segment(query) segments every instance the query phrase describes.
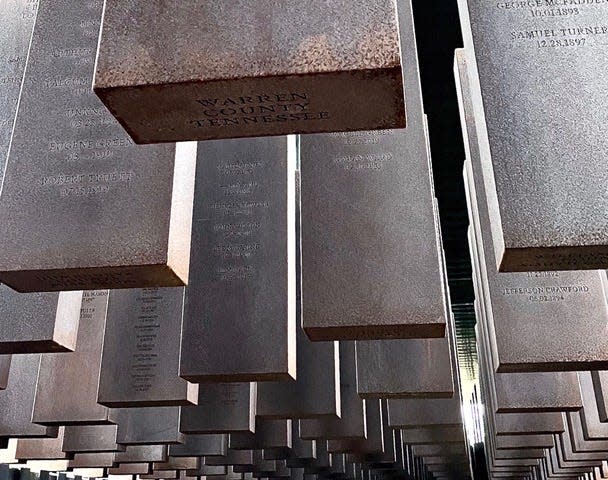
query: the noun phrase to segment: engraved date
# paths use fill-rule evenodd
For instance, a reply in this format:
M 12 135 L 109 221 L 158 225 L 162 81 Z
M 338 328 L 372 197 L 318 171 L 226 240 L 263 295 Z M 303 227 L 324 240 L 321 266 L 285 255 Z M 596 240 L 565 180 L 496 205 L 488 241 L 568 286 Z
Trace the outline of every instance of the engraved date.
M 586 38 L 570 38 L 568 39 L 560 39 L 538 40 L 537 43 L 538 48 L 560 48 L 577 47 L 581 47 L 585 46 L 586 42 Z

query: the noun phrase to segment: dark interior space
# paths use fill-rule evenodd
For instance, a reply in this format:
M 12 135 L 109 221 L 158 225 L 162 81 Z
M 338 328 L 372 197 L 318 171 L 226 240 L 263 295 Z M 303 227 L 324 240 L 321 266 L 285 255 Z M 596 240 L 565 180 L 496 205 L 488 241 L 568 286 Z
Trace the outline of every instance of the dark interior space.
M 471 278 L 471 267 L 467 242 L 468 219 L 462 171 L 465 154 L 463 146 L 453 71 L 454 50 L 463 46 L 456 0 L 413 0 L 414 13 L 425 109 L 428 116 L 436 193 L 439 204 L 453 309 L 456 320 L 461 364 L 462 368 L 472 368 L 475 356 L 474 333 L 473 288 Z

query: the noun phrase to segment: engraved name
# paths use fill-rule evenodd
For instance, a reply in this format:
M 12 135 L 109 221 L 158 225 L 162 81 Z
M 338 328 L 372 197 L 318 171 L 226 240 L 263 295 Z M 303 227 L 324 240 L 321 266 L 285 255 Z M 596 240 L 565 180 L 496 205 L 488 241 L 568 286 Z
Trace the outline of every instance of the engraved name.
M 133 334 L 135 338 L 135 342 L 134 351 L 131 356 L 130 374 L 131 382 L 131 388 L 136 392 L 148 392 L 153 386 L 153 381 L 156 377 L 159 366 L 159 356 L 156 350 L 161 326 L 159 322 L 158 303 L 163 298 L 159 293 L 159 288 L 142 289 L 142 293 L 137 299 L 139 309 L 139 313 L 133 324 Z
M 223 175 L 247 175 L 251 174 L 256 170 L 264 166 L 262 162 L 240 162 L 238 163 L 223 164 L 217 166 L 218 171 Z
M 529 13 L 530 17 L 535 18 L 568 17 L 580 15 L 582 9 L 587 6 L 605 5 L 607 0 L 518 0 L 516 1 L 496 2 L 496 8 L 505 12 L 516 11 L 524 11 Z
M 256 182 L 250 182 L 246 183 L 236 183 L 219 186 L 223 191 L 224 195 L 228 196 L 249 195 L 253 193 L 260 185 Z
M 94 139 L 90 139 L 70 141 L 54 140 L 50 141 L 48 148 L 51 152 L 58 151 L 56 152 L 71 150 L 88 150 L 98 148 L 113 148 L 120 147 L 122 148 L 134 145 L 134 142 L 129 138 L 123 137 L 125 138 Z
M 216 167 L 221 177 L 215 188 L 217 198 L 207 207 L 214 211 L 212 231 L 214 235 L 212 253 L 218 260 L 213 269 L 215 280 L 222 282 L 247 281 L 254 279 L 258 268 L 254 260 L 263 247 L 259 234 L 265 222 L 266 213 L 271 207 L 271 202 L 265 196 L 264 185 L 254 178 L 242 178 L 256 174 L 264 175 L 263 170 L 268 162 L 263 161 L 218 163 Z M 227 218 L 242 217 L 233 221 Z M 252 220 L 244 219 L 248 217 Z
M 271 205 L 266 201 L 244 201 L 240 202 L 215 202 L 210 205 L 213 210 L 221 210 L 228 214 L 230 211 L 234 211 L 241 212 L 250 211 L 257 208 L 267 209 Z
M 339 140 L 345 145 L 372 145 L 379 144 L 382 137 L 394 135 L 394 132 L 390 130 L 377 130 L 373 131 L 342 132 L 330 132 L 328 135 Z
M 78 86 L 82 87 L 89 86 L 90 82 L 90 79 L 85 77 L 77 78 L 79 77 L 70 77 L 66 78 L 52 78 L 44 80 L 44 86 L 47 88 L 79 87 Z
M 51 55 L 55 58 L 59 58 L 72 57 L 77 58 L 87 56 L 91 56 L 94 50 L 89 48 L 78 47 L 80 48 L 75 48 L 55 49 Z
M 502 290 L 502 296 L 522 296 L 531 302 L 555 302 L 567 300 L 567 296 L 586 294 L 590 293 L 590 288 L 586 285 L 555 285 L 553 286 L 542 286 L 520 287 L 507 287 Z
M 370 154 L 372 153 L 364 155 L 354 155 L 337 157 L 332 160 L 334 164 L 348 171 L 357 171 L 380 170 L 384 168 L 385 162 L 393 160 L 393 155 L 390 153 L 384 153 Z
M 550 49 L 586 47 L 596 44 L 603 45 L 603 41 L 591 40 L 608 35 L 608 25 L 577 25 L 549 24 L 548 22 L 560 22 L 568 18 L 570 23 L 587 8 L 605 8 L 608 4 L 606 0 L 520 0 L 513 1 L 496 2 L 493 7 L 511 16 L 520 11 L 519 15 L 534 19 L 538 24 L 519 29 L 515 29 L 508 32 L 509 40 L 515 45 L 519 42 L 532 41 L 535 47 L 541 49 Z M 589 18 L 590 11 L 586 14 Z
M 588 36 L 599 35 L 604 35 L 608 34 L 608 26 L 588 26 L 584 27 L 578 27 L 560 28 L 527 30 L 513 31 L 510 33 L 512 40 L 520 40 L 527 39 L 527 40 L 543 38 L 548 38 L 561 37 L 559 38 L 570 37 Z
M 58 194 L 62 197 L 75 196 L 86 196 L 109 193 L 111 184 L 128 184 L 134 179 L 135 175 L 133 171 L 117 172 L 104 172 L 67 174 L 49 175 L 45 176 L 40 179 L 41 186 L 48 187 L 61 187 Z

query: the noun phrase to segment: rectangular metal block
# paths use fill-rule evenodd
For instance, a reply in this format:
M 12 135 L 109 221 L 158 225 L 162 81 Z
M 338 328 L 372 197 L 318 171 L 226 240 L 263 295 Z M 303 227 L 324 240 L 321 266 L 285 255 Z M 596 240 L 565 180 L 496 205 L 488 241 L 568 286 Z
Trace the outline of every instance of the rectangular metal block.
M 180 352 L 184 301 L 184 288 L 152 288 L 148 289 L 113 290 L 109 294 L 97 402 L 110 408 L 131 407 L 151 407 L 176 406 L 196 404 L 198 397 L 198 385 L 194 385 L 179 377 Z
M 346 469 L 345 454 L 330 454 L 330 467 L 328 473 L 329 477 L 337 476 L 341 476 L 346 474 Z
M 171 457 L 209 456 L 220 456 L 225 455 L 228 447 L 228 435 L 218 434 L 202 434 L 198 435 L 194 434 L 185 434 L 183 437 L 183 443 L 179 445 L 170 445 L 168 452 Z
M 3 390 L 7 388 L 10 371 L 11 359 L 13 358 L 9 355 L 0 355 L 0 390 Z
M 108 290 L 84 291 L 82 298 L 78 336 L 75 351 L 68 354 L 43 354 L 41 360 L 32 421 L 44 425 L 56 425 L 103 424 L 112 423 L 112 415 L 109 409 L 97 404 L 97 394 L 103 334 L 107 308 Z
M 277 461 L 276 463 L 275 461 L 276 467 L 274 473 L 270 478 L 289 479 L 291 478 L 291 470 L 286 465 L 285 461 Z
M 40 0 L 25 76 L 0 198 L 0 242 L 3 246 L 0 256 L 0 281 L 19 291 L 26 292 L 183 285 L 187 283 L 196 151 L 196 143 L 136 147 L 90 89 L 92 81 L 103 0 L 93 0 L 77 10 L 70 1 Z
M 414 445 L 437 444 L 446 443 L 453 443 L 464 442 L 464 428 L 460 426 L 452 427 L 440 427 L 429 427 L 410 429 L 401 430 L 401 436 L 403 444 Z
M 229 448 L 237 450 L 261 450 L 271 448 L 291 448 L 292 442 L 292 420 L 277 420 L 257 418 L 255 424 L 255 433 L 238 433 L 230 434 L 229 441 Z
M 541 448 L 545 449 L 553 447 L 553 439 L 552 435 L 502 435 L 494 437 L 494 445 L 497 450 L 508 449 L 530 449 Z
M 492 453 L 494 459 L 498 460 L 521 459 L 541 459 L 544 455 L 544 449 L 535 449 L 529 448 L 527 449 L 510 449 L 494 450 Z
M 32 460 L 61 460 L 70 458 L 70 455 L 65 453 L 62 449 L 64 434 L 64 427 L 59 427 L 57 437 L 53 438 L 23 439 L 17 440 L 15 458 L 22 462 Z
M 366 401 L 366 424 L 367 436 L 363 438 L 347 439 L 349 438 L 331 440 L 327 441 L 327 453 L 350 453 L 357 456 L 357 461 L 365 461 L 365 457 L 369 455 L 382 455 L 385 451 L 385 433 L 383 427 L 383 414 L 382 401 L 378 399 L 370 399 Z M 320 444 L 318 440 L 317 446 Z
M 597 399 L 594 388 L 592 377 L 590 372 L 579 372 L 579 378 L 581 394 L 583 402 L 583 408 L 578 412 L 580 416 L 579 419 L 581 423 L 584 438 L 587 440 L 608 440 L 608 424 L 601 421 L 599 414 Z
M 518 474 L 523 473 L 530 474 L 531 468 L 527 466 L 489 466 L 492 473 L 503 474 L 509 473 L 514 474 Z M 541 458 L 541 462 L 543 461 Z
M 489 386 L 489 393 L 492 398 L 491 405 L 496 413 L 512 413 L 566 411 L 575 411 L 583 407 L 577 372 L 518 373 L 496 373 L 489 350 L 489 341 L 486 330 L 488 320 L 487 311 L 487 306 L 483 305 L 484 297 L 482 289 L 477 288 L 479 301 L 476 301 L 477 322 L 479 368 L 487 378 Z M 476 259 L 473 260 L 475 271 L 477 266 Z M 474 238 L 471 243 L 475 244 Z
M 48 353 L 73 351 L 76 345 L 82 296 L 82 291 L 54 293 L 43 293 L 21 294 L 4 285 L 0 285 L 0 316 L 3 320 L 3 327 L 0 333 L 0 354 Z
M 520 4 L 506 9 L 506 4 L 486 2 L 482 0 L 460 0 L 459 5 L 466 53 L 471 71 L 474 111 L 487 127 L 479 137 L 488 204 L 491 214 L 491 228 L 496 257 L 494 263 L 503 271 L 525 271 L 602 269 L 608 268 L 608 217 L 604 214 L 608 203 L 608 173 L 596 154 L 608 147 L 608 139 L 601 127 L 605 121 L 606 79 L 604 74 L 607 60 L 603 53 L 607 29 L 601 26 L 608 13 L 603 3 L 585 3 L 558 11 Z M 576 84 L 588 86 L 582 90 L 570 88 Z M 521 63 L 522 57 L 530 60 L 524 69 Z M 581 116 L 580 104 L 586 105 L 585 114 Z
M 486 372 L 482 369 L 480 372 L 480 380 L 481 398 L 485 399 L 487 411 L 493 413 L 486 415 L 486 435 L 492 439 L 496 438 L 503 435 L 526 435 L 551 434 L 557 432 L 562 432 L 564 429 L 561 413 L 555 412 L 533 413 L 496 413 L 495 398 L 489 393 L 490 387 L 488 386 L 489 380 Z
M 216 383 L 202 385 L 199 391 L 198 406 L 181 407 L 180 431 L 185 434 L 215 434 L 245 432 L 255 432 L 255 422 L 257 407 L 258 383 Z
M 443 337 L 445 333 L 445 303 L 441 280 L 441 272 L 437 242 L 428 241 L 436 236 L 433 218 L 430 181 L 427 158 L 421 157 L 426 151 L 425 145 L 416 149 L 409 130 L 402 131 L 368 132 L 364 134 L 341 133 L 301 137 L 303 224 L 302 236 L 304 315 L 304 329 L 312 340 L 353 340 L 399 338 Z M 412 277 L 423 284 L 414 291 L 403 287 Z M 414 182 L 400 181 L 406 177 L 418 179 Z
M 187 470 L 186 472 L 189 476 L 202 477 L 208 477 L 223 476 L 227 475 L 227 466 L 220 466 L 202 465 L 196 470 Z
M 290 380 L 296 376 L 296 333 L 295 198 L 296 137 L 281 137 L 202 142 L 198 146 L 199 174 L 196 181 L 193 229 L 189 284 L 186 291 L 180 375 L 191 382 L 241 382 Z
M 525 421 L 532 415 L 529 413 L 525 414 L 511 413 L 496 413 L 495 400 L 489 392 L 490 390 L 488 376 L 487 372 L 483 368 L 479 370 L 479 388 L 480 386 L 479 398 L 485 399 L 488 409 L 492 414 L 486 415 L 485 430 L 486 437 L 494 438 L 500 435 L 513 435 L 524 434 L 529 435 L 539 433 L 532 431 L 525 431 L 529 427 Z M 547 415 L 555 415 L 559 417 L 557 412 L 538 414 L 542 416 Z M 507 417 L 508 422 L 503 419 L 503 424 L 499 423 L 499 417 Z M 564 431 L 561 422 L 561 418 L 559 418 L 560 422 L 560 431 Z M 523 421 L 524 425 L 523 427 L 517 423 Z M 513 428 L 517 429 L 521 428 L 523 430 L 512 431 Z
M 227 469 L 227 473 L 225 477 L 225 480 L 252 480 L 253 477 L 249 474 L 247 477 L 245 474 L 238 473 L 234 470 L 234 466 L 228 466 Z
M 257 415 L 261 417 L 277 419 L 285 418 L 304 419 L 329 417 L 334 418 L 339 418 L 341 414 L 341 404 L 339 358 L 339 342 L 311 342 L 302 329 L 298 328 L 296 333 L 297 341 L 297 379 L 278 382 L 259 382 L 258 387 Z
M 174 470 L 194 470 L 198 469 L 201 463 L 201 457 L 170 457 L 164 462 L 153 462 L 153 471 Z
M 414 445 L 412 448 L 412 453 L 418 457 L 449 457 L 457 455 L 466 455 L 466 447 L 464 443 L 450 443 L 439 445 Z
M 494 363 L 500 372 L 575 370 L 603 368 L 608 360 L 608 339 L 589 333 L 603 328 L 608 318 L 608 308 L 604 291 L 606 280 L 606 272 L 594 271 L 534 272 L 520 273 L 498 273 L 493 257 L 494 247 L 491 236 L 490 225 L 492 213 L 487 204 L 487 189 L 483 175 L 483 165 L 479 143 L 483 126 L 474 108 L 471 85 L 472 69 L 463 52 L 459 50 L 455 67 L 460 99 L 462 124 L 466 125 L 465 142 L 470 165 L 468 166 L 470 206 L 479 237 L 480 274 L 486 294 L 488 323 Z
M 286 460 L 286 464 L 289 468 L 296 469 L 310 469 L 314 468 L 314 464 L 316 463 L 316 458 L 314 459 L 293 457 Z
M 305 439 L 323 439 L 358 438 L 365 438 L 366 434 L 365 421 L 365 401 L 360 398 L 357 392 L 355 342 L 342 341 L 339 346 L 340 365 L 341 418 L 304 419 L 299 421 L 300 438 Z
M 591 372 L 598 410 L 600 421 L 604 423 L 608 422 L 608 372 L 602 371 L 593 371 Z
M 416 338 L 443 337 L 445 330 L 445 302 L 441 279 L 439 245 L 433 210 L 433 190 L 425 129 L 413 18 L 410 2 L 399 2 L 399 18 L 402 50 L 407 53 L 404 58 L 404 77 L 408 108 L 408 128 L 403 130 L 303 136 L 301 140 L 303 219 L 303 252 L 304 328 L 313 340 L 370 340 L 390 338 Z M 416 289 L 405 288 L 411 278 L 416 278 Z
M 147 474 L 151 473 L 150 463 L 133 463 L 129 464 L 122 464 L 117 467 L 108 468 L 107 473 L 109 475 L 140 475 Z
M 262 417 L 303 419 L 318 418 L 335 418 L 341 416 L 341 403 L 339 357 L 339 342 L 314 343 L 309 340 L 302 328 L 302 287 L 301 198 L 300 177 L 296 172 L 296 193 L 295 197 L 296 217 L 296 365 L 296 380 L 280 382 L 261 382 L 258 387 L 257 415 Z
M 25 69 L 29 44 L 35 20 L 38 3 L 36 0 L 4 0 L 2 4 L 2 16 L 0 20 L 0 131 L 0 175 L 3 174 L 8 153 L 14 120 L 16 113 L 22 80 Z
M 70 468 L 101 468 L 112 467 L 114 464 L 114 453 L 82 453 L 80 454 L 75 454 L 73 459 L 69 461 L 68 466 Z
M 493 470 L 492 473 L 493 477 L 498 478 L 524 479 L 529 479 L 531 474 L 535 470 L 530 470 L 537 467 L 532 467 L 524 467 L 526 471 L 512 471 L 512 469 L 507 469 L 504 471 L 499 471 Z M 574 478 L 571 480 L 579 480 Z
M 245 465 L 252 466 L 255 464 L 255 456 L 253 450 L 231 450 L 229 449 L 226 456 L 205 458 L 205 465 L 214 466 L 234 466 L 238 465 L 245 466 Z
M 285 466 L 284 462 L 276 462 L 275 469 L 268 478 L 273 479 L 285 479 L 283 480 L 291 479 L 291 470 Z
M 356 0 L 347 6 L 339 0 L 315 0 L 306 4 L 292 0 L 278 6 L 269 0 L 218 5 L 200 0 L 189 4 L 177 1 L 171 3 L 109 0 L 106 4 L 94 87 L 97 94 L 139 144 L 195 139 L 200 140 L 287 134 L 405 127 L 405 117 L 396 0 L 379 0 L 372 5 L 362 0 Z M 173 34 L 175 28 L 184 33 L 177 39 Z M 128 23 L 130 18 L 139 18 L 138 24 Z M 233 25 L 240 25 L 238 36 L 234 32 Z M 197 53 L 183 56 L 184 50 Z M 157 26 L 151 35 L 149 25 Z
M 493 412 L 504 413 L 544 412 L 570 410 L 577 410 L 581 408 L 582 402 L 576 372 L 522 373 L 493 373 L 496 367 L 493 363 L 493 356 L 487 351 L 492 349 L 491 341 L 487 331 L 491 325 L 489 321 L 488 307 L 485 303 L 486 292 L 481 285 L 478 246 L 474 228 L 469 233 L 473 264 L 473 275 L 476 280 L 477 301 L 475 307 L 478 319 L 476 330 L 478 339 L 478 354 L 481 373 L 487 384 L 488 408 Z M 472 216 L 471 224 L 476 220 Z M 471 167 L 467 160 L 466 167 Z
M 408 470 L 407 469 L 407 461 L 406 457 L 405 446 L 402 439 L 402 431 L 397 429 L 392 430 L 394 438 L 395 449 L 396 453 L 396 466 L 404 471 Z
M 339 354 L 339 342 L 311 342 L 302 328 L 296 328 L 296 380 L 280 382 L 261 382 L 258 386 L 257 416 L 280 419 L 281 418 L 307 419 L 314 418 L 341 417 L 341 404 Z M 302 325 L 302 288 L 301 199 L 298 181 L 295 198 L 296 215 L 296 326 Z
M 583 406 L 578 379 L 576 372 L 519 373 L 494 373 L 491 361 L 486 358 L 483 362 L 483 367 L 487 372 L 490 394 L 493 398 L 494 411 L 500 413 L 551 412 L 560 411 L 577 411 Z M 480 352 L 481 356 L 487 355 Z
M 500 436 L 505 435 L 509 436 L 516 435 L 543 435 L 564 432 L 564 427 L 560 412 L 529 412 L 525 413 L 497 413 L 486 415 L 486 422 L 491 431 L 492 435 Z M 488 380 L 482 374 L 482 398 L 485 398 L 488 404 L 487 408 L 489 412 L 495 412 L 496 408 L 493 400 L 488 392 L 487 384 Z
M 236 465 L 232 467 L 234 472 L 244 474 L 248 473 L 252 474 L 256 474 L 256 476 L 265 477 L 270 477 L 274 472 L 276 468 L 276 462 L 272 461 L 268 461 L 263 459 L 262 452 L 257 450 L 253 452 L 253 465 Z
M 133 445 L 149 445 L 172 444 L 182 443 L 183 439 L 183 435 L 179 432 L 181 414 L 180 407 L 144 407 L 140 408 L 131 408 L 111 409 L 112 413 L 115 417 L 115 422 L 118 426 L 116 440 L 118 444 Z
M 54 437 L 58 436 L 58 429 L 40 426 L 32 422 L 32 413 L 36 391 L 36 386 L 41 354 L 30 354 L 28 355 L 15 355 L 12 360 L 10 373 L 7 388 L 0 393 L 0 433 L 0 438 L 23 438 Z
M 290 455 L 285 458 L 286 464 L 289 468 L 303 468 L 312 464 L 317 458 L 317 440 L 306 440 L 301 438 L 301 422 L 294 421 L 292 425 L 292 443 Z M 264 450 L 264 458 L 269 459 L 278 459 L 283 452 L 270 449 Z
M 566 415 L 566 431 L 569 435 L 572 450 L 577 453 L 592 452 L 608 452 L 608 437 L 597 438 L 586 437 L 585 435 L 582 418 L 582 411 L 578 412 L 568 412 Z
M 167 461 L 168 458 L 166 445 L 129 445 L 124 452 L 117 452 L 114 456 L 115 462 L 120 464 L 127 463 L 158 462 L 162 462 Z
M 495 414 L 496 435 L 527 435 L 548 434 L 559 433 L 564 431 L 563 421 L 560 413 L 554 412 L 546 413 L 525 413 L 523 414 L 517 413 Z
M 201 480 L 196 476 L 194 476 L 188 475 L 187 471 L 180 471 L 179 474 L 179 480 Z
M 554 475 L 562 475 L 567 474 L 576 476 L 578 474 L 584 474 L 590 471 L 592 468 L 582 465 L 576 465 L 576 463 L 569 462 L 565 462 L 561 453 L 561 448 L 554 448 L 547 451 L 548 453 L 551 467 L 550 468 Z
M 370 457 L 370 462 L 385 465 L 391 465 L 395 463 L 397 458 L 396 451 L 396 439 L 394 435 L 393 430 L 390 426 L 388 416 L 388 403 L 387 399 L 382 399 L 380 402 L 381 422 L 383 445 L 384 446 L 383 451 L 380 455 Z
M 328 441 L 318 440 L 316 443 L 317 448 L 316 451 L 316 458 L 312 465 L 307 466 L 307 473 L 314 474 L 323 473 L 325 469 L 329 467 L 329 462 Z
M 518 467 L 525 467 L 530 468 L 538 463 L 538 459 L 492 459 L 491 462 L 492 466 L 497 466 Z
M 297 458 L 297 457 L 292 447 L 275 447 L 271 448 L 263 449 L 263 460 L 285 461 Z M 313 441 L 306 441 L 302 440 L 302 442 L 306 442 L 312 444 Z M 303 457 L 301 461 L 306 461 Z
M 155 472 L 153 470 L 151 474 L 141 475 L 138 477 L 142 480 L 169 480 L 178 479 L 179 475 L 177 471 L 165 471 Z
M 66 426 L 64 436 L 62 449 L 66 452 L 91 453 L 118 452 L 125 451 L 125 445 L 118 445 L 116 441 L 117 429 L 117 425 L 78 425 L 76 426 Z
M 601 466 L 601 462 L 606 458 L 606 452 L 581 452 L 575 453 L 572 449 L 572 445 L 568 431 L 568 426 L 566 421 L 564 421 L 566 430 L 564 433 L 556 435 L 556 447 L 558 455 L 558 458 L 561 458 L 564 464 L 570 464 L 576 466 L 586 466 L 597 467 Z
M 435 426 L 440 425 L 458 427 L 462 426 L 462 420 L 459 394 L 455 394 L 453 398 L 449 399 L 392 399 L 388 401 L 389 423 L 392 428 L 399 428 L 404 429 Z
M 450 334 L 446 332 L 447 336 L 441 339 L 422 339 L 367 341 L 356 341 L 357 377 L 357 392 L 363 398 L 451 398 L 454 394 L 454 388 L 449 338 Z M 430 370 L 427 365 L 434 365 Z
M 529 472 L 492 472 L 493 477 L 496 478 L 500 478 L 521 479 L 528 479 L 530 474 Z

